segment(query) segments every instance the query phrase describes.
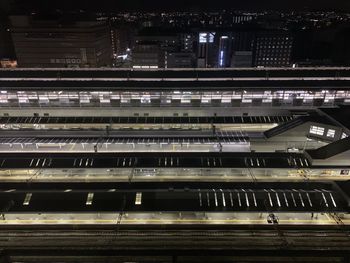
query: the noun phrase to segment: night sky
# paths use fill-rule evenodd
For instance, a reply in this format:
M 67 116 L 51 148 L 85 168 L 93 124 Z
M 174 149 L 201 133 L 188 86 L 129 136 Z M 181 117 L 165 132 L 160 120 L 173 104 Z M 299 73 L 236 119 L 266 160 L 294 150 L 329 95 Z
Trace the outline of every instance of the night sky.
M 92 11 L 119 11 L 124 10 L 147 11 L 160 11 L 164 10 L 169 11 L 173 10 L 190 11 L 198 11 L 228 9 L 266 10 L 268 9 L 281 10 L 329 10 L 350 11 L 350 0 L 210 0 L 212 1 L 206 0 L 0 0 L 1 1 L 12 1 L 16 3 L 12 6 L 23 8 L 21 9 L 32 9 L 51 10 L 56 9 L 71 10 L 84 9 Z

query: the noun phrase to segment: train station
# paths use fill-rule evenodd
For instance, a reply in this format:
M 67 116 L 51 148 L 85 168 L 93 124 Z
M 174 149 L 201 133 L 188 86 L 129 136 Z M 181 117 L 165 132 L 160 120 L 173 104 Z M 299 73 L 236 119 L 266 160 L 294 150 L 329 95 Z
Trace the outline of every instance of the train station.
M 288 262 L 278 260 L 294 252 L 296 262 L 308 262 L 308 257 L 323 262 L 349 262 L 350 198 L 350 68 L 177 69 L 38 69 L 0 69 L 0 188 L 1 228 L 0 247 L 7 247 L 3 254 L 14 262 L 47 262 L 49 256 L 63 255 L 72 262 L 81 254 L 100 263 L 112 254 L 116 262 L 153 262 L 206 262 L 194 257 L 198 254 L 218 259 L 209 262 L 224 262 L 228 260 L 247 262 Z

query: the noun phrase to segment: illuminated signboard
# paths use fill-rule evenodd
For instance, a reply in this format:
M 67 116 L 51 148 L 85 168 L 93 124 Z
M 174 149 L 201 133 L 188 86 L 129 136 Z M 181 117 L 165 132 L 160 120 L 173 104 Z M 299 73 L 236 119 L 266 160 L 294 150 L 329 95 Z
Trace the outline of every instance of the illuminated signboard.
M 209 33 L 199 33 L 199 43 L 213 43 L 214 41 L 214 39 L 215 33 L 213 32 Z

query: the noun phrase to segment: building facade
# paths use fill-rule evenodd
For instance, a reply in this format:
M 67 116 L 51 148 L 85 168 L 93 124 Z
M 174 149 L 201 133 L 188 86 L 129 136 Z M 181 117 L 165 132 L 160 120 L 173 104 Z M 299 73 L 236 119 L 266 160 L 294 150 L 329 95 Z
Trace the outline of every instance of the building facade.
M 171 52 L 166 54 L 167 58 L 167 68 L 194 68 L 195 66 L 195 55 L 194 53 L 186 52 Z
M 255 40 L 254 44 L 253 65 L 257 67 L 263 66 L 264 67 L 281 67 L 290 66 L 291 62 L 291 57 L 293 42 L 293 37 L 288 34 L 277 32 L 268 32 L 266 33 L 261 33 L 257 34 Z
M 19 67 L 46 67 L 50 68 L 67 67 L 99 67 L 110 66 L 112 61 L 112 52 L 109 29 L 104 23 L 90 22 L 77 22 L 66 24 L 62 24 L 58 21 L 47 21 L 37 20 L 32 17 L 24 16 L 15 16 L 11 18 L 12 27 L 11 31 Z
M 158 42 L 152 41 L 137 41 L 135 45 L 135 47 L 132 53 L 132 62 L 133 68 L 159 68 L 164 67 L 164 54 L 161 50 Z

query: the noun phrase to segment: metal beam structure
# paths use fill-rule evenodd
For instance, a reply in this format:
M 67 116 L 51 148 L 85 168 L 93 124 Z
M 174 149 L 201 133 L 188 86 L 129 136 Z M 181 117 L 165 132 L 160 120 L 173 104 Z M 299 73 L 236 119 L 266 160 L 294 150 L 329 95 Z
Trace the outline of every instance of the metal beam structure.
M 298 168 L 302 167 L 306 168 L 311 165 L 310 161 L 307 156 L 301 153 L 256 153 L 246 152 L 242 153 L 238 152 L 151 152 L 132 152 L 100 153 L 29 153 L 8 153 L 0 152 L 0 169 L 8 169 L 67 168 L 155 168 L 159 167 L 178 168 L 230 168 L 241 167 L 282 168 Z
M 303 212 L 324 213 L 349 212 L 349 208 L 343 192 L 336 185 L 329 183 L 310 183 L 306 189 L 304 183 L 278 183 L 274 184 L 268 183 L 242 183 L 238 184 L 230 183 L 186 183 L 154 183 L 152 186 L 146 183 L 134 183 L 132 187 L 124 183 L 114 184 L 105 184 L 92 183 L 81 186 L 76 184 L 41 183 L 31 187 L 21 184 L 2 184 L 0 192 L 0 207 L 4 208 L 11 204 L 5 213 L 59 213 L 63 214 L 72 213 L 135 212 L 215 212 L 219 213 L 236 212 Z

